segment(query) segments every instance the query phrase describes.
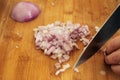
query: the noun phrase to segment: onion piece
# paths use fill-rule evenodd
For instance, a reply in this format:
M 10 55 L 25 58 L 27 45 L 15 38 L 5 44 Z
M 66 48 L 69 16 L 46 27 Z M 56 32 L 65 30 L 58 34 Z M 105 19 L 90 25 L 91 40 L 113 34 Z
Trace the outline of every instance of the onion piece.
M 70 68 L 70 63 L 69 65 L 68 63 L 62 66 L 64 67 L 56 71 L 55 75 L 57 76 L 58 75 L 62 72 L 63 72 L 69 68 Z
M 55 65 L 56 69 L 58 69 L 62 66 L 61 65 L 60 63 L 56 63 Z
M 105 74 L 106 76 L 106 73 L 103 69 L 102 71 L 101 69 L 100 74 L 104 76 Z
M 74 68 L 73 70 L 78 73 L 80 72 L 78 68 Z
M 98 26 L 95 26 L 95 30 L 97 33 L 100 29 Z
M 11 16 L 13 19 L 19 22 L 25 22 L 30 21 L 34 19 L 39 15 L 40 11 L 39 7 L 33 3 L 32 2 L 24 1 L 25 2 L 20 2 L 15 5 L 12 11 Z
M 16 44 L 15 48 L 19 48 L 18 44 L 17 46 Z

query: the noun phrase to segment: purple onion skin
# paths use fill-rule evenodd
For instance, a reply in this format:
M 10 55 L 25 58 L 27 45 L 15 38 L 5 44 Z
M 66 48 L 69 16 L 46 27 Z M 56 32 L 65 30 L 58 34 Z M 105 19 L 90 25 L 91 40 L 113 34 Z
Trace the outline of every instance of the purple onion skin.
M 20 2 L 15 5 L 12 11 L 11 16 L 13 19 L 19 22 L 26 22 L 30 21 L 34 19 L 39 15 L 41 11 L 39 7 L 33 3 L 32 2 L 24 1 L 25 2 Z

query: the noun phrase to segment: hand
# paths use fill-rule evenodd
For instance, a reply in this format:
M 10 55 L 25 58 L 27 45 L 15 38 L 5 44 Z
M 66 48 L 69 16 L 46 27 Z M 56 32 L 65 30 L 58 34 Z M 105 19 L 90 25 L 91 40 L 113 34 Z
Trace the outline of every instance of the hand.
M 111 65 L 111 68 L 113 72 L 119 75 L 120 75 L 120 36 L 117 37 L 111 40 L 108 44 L 106 48 L 106 52 L 107 56 L 105 57 L 105 61 L 106 63 Z

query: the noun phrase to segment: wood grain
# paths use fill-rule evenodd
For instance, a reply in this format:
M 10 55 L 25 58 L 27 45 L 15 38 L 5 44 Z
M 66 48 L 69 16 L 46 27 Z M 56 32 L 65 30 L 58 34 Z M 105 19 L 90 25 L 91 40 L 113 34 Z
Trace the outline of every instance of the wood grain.
M 120 80 L 120 77 L 114 74 L 111 70 L 109 66 L 105 65 L 104 61 L 104 57 L 101 50 L 89 60 L 85 63 L 80 66 L 79 67 L 80 73 L 77 73 L 72 70 L 72 66 L 73 66 L 75 62 L 83 48 L 83 45 L 80 43 L 78 43 L 81 48 L 80 50 L 75 50 L 75 51 L 71 53 L 71 57 L 69 61 L 67 62 L 71 64 L 71 68 L 70 68 L 66 71 L 58 76 L 55 76 L 54 74 L 56 70 L 55 71 L 54 65 L 57 61 L 58 60 L 53 60 L 47 56 L 45 56 L 41 50 L 37 50 L 34 44 L 34 40 L 33 33 L 34 35 L 33 29 L 40 25 L 46 25 L 50 23 L 52 23 L 57 20 L 64 22 L 68 21 L 69 20 L 75 22 L 73 23 L 78 23 L 83 24 L 81 25 L 88 24 L 89 26 L 91 31 L 91 35 L 95 34 L 94 26 L 98 26 L 100 27 L 110 15 L 111 13 L 120 2 L 120 0 L 28 0 L 38 5 L 41 9 L 42 10 L 40 15 L 34 20 L 29 22 L 24 23 L 20 23 L 15 21 L 10 17 L 11 11 L 13 7 L 17 2 L 23 1 L 25 0 L 0 0 L 0 80 Z M 101 75 L 99 71 L 104 70 L 106 73 L 106 75 Z M 119 30 L 113 37 L 114 37 L 120 34 Z M 54 5 L 51 4 L 54 3 Z

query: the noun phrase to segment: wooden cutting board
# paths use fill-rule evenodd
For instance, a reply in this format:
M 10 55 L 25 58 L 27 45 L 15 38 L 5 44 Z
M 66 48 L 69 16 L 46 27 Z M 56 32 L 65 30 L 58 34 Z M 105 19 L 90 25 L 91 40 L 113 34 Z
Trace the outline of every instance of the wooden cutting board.
M 47 56 L 45 56 L 41 50 L 37 50 L 35 46 L 34 41 L 35 40 L 33 36 L 34 34 L 33 29 L 39 26 L 40 25 L 46 25 L 55 21 L 58 21 L 65 22 L 69 20 L 73 22 L 74 23 L 79 23 L 83 25 L 85 24 L 89 25 L 89 27 L 91 31 L 91 36 L 95 34 L 95 28 L 93 27 L 97 26 L 101 27 L 105 20 L 109 17 L 111 13 L 120 2 L 120 0 L 28 0 L 38 5 L 41 9 L 41 14 L 34 20 L 29 22 L 23 23 L 21 23 L 17 22 L 10 18 L 10 16 L 11 10 L 16 3 L 22 1 L 26 1 L 24 0 L 0 0 L 0 80 L 120 80 L 120 77 L 114 74 L 111 70 L 109 66 L 105 65 L 104 61 L 104 57 L 102 51 L 100 50 L 98 51 L 96 55 L 95 55 L 85 63 L 79 66 L 80 73 L 77 73 L 72 70 L 72 68 L 74 64 L 84 47 L 83 47 L 82 43 L 78 42 L 80 49 L 81 50 L 75 50 L 71 53 L 71 57 L 69 61 L 66 63 L 70 63 L 71 67 L 63 73 L 58 76 L 55 76 L 54 74 L 56 70 L 54 66 L 54 64 L 58 61 L 52 59 Z M 105 75 L 101 75 L 101 71 L 105 71 L 106 73 Z M 113 37 L 114 37 L 120 34 L 119 30 Z

